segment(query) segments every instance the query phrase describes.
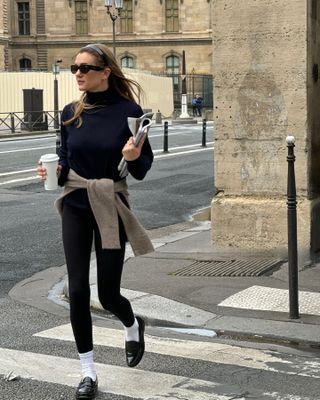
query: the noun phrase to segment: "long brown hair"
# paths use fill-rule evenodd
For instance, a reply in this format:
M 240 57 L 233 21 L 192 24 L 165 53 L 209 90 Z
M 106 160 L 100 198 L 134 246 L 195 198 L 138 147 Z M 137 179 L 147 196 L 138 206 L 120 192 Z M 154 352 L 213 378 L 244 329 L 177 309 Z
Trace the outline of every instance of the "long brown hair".
M 95 44 L 90 48 L 89 46 L 81 48 L 77 54 L 79 54 L 87 52 L 95 57 L 97 65 L 103 67 L 109 67 L 111 70 L 108 80 L 109 88 L 114 90 L 122 97 L 133 102 L 137 103 L 137 98 L 139 102 L 142 94 L 142 87 L 135 81 L 125 77 L 113 54 L 108 47 L 102 44 Z M 80 99 L 72 103 L 73 115 L 69 120 L 63 121 L 63 125 L 69 125 L 76 121 L 78 129 L 81 126 L 83 121 L 81 115 L 83 111 L 94 108 L 95 106 L 86 103 L 86 91 L 81 95 Z M 101 55 L 94 49 L 95 47 L 99 49 L 104 53 Z

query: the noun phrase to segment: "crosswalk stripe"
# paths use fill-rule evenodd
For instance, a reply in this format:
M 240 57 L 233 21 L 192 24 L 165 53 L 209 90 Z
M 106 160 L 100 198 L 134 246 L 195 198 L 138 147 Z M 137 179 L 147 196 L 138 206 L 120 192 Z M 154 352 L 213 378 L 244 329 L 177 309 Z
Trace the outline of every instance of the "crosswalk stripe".
M 138 398 L 146 400 L 187 400 L 230 400 L 234 399 L 243 400 L 247 398 L 243 391 L 234 387 L 228 388 L 224 385 L 197 379 L 169 374 L 145 371 L 140 369 L 133 369 L 111 365 L 96 363 L 97 373 L 99 377 L 99 391 L 128 397 L 134 399 Z M 10 371 L 24 379 L 29 379 L 56 384 L 60 384 L 72 387 L 77 387 L 81 376 L 74 372 L 79 370 L 79 360 L 16 350 L 0 348 L 0 375 L 5 375 Z M 274 400 L 312 400 L 311 398 L 276 392 L 260 393 L 260 398 Z
M 264 393 L 264 395 L 273 400 L 315 400 L 309 397 L 304 397 L 294 395 L 286 394 L 280 394 L 277 392 L 272 392 L 268 393 Z
M 222 364 L 235 365 L 243 367 L 257 369 L 272 372 L 276 372 L 289 375 L 296 375 L 320 379 L 320 362 L 313 359 L 292 357 L 288 360 L 283 360 L 279 352 L 275 351 L 246 348 L 214 342 L 205 342 L 167 338 L 156 337 L 149 335 L 145 335 L 146 339 L 146 352 L 160 354 L 176 357 L 180 357 L 217 363 Z M 97 345 L 120 348 L 124 348 L 124 339 L 123 332 L 115 329 L 93 326 L 94 343 Z M 66 324 L 34 334 L 34 336 L 57 340 L 74 341 L 70 324 Z
M 133 369 L 111 365 L 96 363 L 97 373 L 99 377 L 99 390 L 102 392 L 125 396 L 133 398 L 143 398 L 147 400 L 168 399 L 168 394 L 170 394 L 170 399 L 207 400 L 230 400 L 235 398 L 234 393 L 226 394 L 214 394 L 222 391 L 221 385 L 207 381 L 169 374 L 146 371 L 138 369 Z M 22 351 L 0 348 L 0 375 L 12 370 L 17 375 L 23 378 L 36 380 L 75 387 L 79 384 L 80 375 L 73 373 L 79 370 L 79 361 L 77 360 L 54 356 Z

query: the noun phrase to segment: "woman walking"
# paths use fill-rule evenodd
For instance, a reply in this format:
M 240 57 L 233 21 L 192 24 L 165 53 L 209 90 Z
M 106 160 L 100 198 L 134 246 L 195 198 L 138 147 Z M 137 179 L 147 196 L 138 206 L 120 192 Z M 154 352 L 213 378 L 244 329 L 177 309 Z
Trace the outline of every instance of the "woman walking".
M 99 44 L 90 44 L 80 49 L 71 68 L 79 88 L 83 92 L 79 100 L 66 106 L 63 110 L 62 115 L 60 160 L 57 172 L 59 185 L 65 187 L 62 196 L 57 200 L 56 205 L 62 217 L 62 235 L 68 273 L 71 323 L 82 368 L 82 378 L 76 392 L 76 399 L 92 399 L 97 395 L 98 381 L 93 356 L 92 323 L 90 309 L 89 267 L 92 244 L 94 240 L 97 263 L 97 279 L 99 300 L 104 308 L 117 316 L 124 326 L 126 363 L 130 367 L 135 367 L 140 361 L 144 352 L 144 333 L 145 325 L 143 319 L 134 315 L 130 302 L 120 294 L 120 287 L 126 241 L 130 241 L 135 254 L 143 254 L 154 249 L 144 230 L 131 212 L 128 204 L 126 179 L 119 176 L 118 165 L 123 156 L 126 161 L 128 171 L 135 179 L 142 180 L 152 165 L 153 155 L 148 139 L 143 138 L 135 145 L 127 121 L 128 117 L 140 117 L 143 113 L 141 107 L 136 103 L 135 96 L 140 96 L 140 85 L 124 76 L 113 55 L 106 46 Z M 46 177 L 46 171 L 39 160 L 38 174 L 43 181 Z

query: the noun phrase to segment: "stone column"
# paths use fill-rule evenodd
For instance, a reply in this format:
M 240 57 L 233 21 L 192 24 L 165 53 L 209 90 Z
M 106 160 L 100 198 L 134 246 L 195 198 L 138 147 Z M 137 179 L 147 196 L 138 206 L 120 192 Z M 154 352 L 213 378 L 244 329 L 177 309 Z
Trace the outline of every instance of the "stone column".
M 213 5 L 213 72 L 215 84 L 214 93 L 214 122 L 215 148 L 214 153 L 215 183 L 220 192 L 212 201 L 212 241 L 215 246 L 228 246 L 248 249 L 287 252 L 287 207 L 286 203 L 287 161 L 286 136 L 290 134 L 296 137 L 296 168 L 299 256 L 308 258 L 309 250 L 316 252 L 320 249 L 320 214 L 318 206 L 320 189 L 320 159 L 318 151 L 320 147 L 319 112 L 320 107 L 319 84 L 313 78 L 312 72 L 317 68 L 312 65 L 319 61 L 319 45 L 317 37 L 320 9 L 316 1 L 284 0 L 216 0 Z
M 1 71 L 8 70 L 9 65 L 9 61 L 8 59 L 9 55 L 8 48 L 9 39 L 8 24 L 9 26 L 8 20 L 9 22 L 8 15 L 8 0 L 0 0 L 0 69 Z

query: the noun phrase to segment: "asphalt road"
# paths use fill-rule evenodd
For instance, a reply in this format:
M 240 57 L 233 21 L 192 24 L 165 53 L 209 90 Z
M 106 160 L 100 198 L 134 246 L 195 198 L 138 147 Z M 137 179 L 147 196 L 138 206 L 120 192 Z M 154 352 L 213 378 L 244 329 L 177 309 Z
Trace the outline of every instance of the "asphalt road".
M 55 151 L 55 136 L 0 141 L 0 205 L 1 231 L 0 254 L 0 295 L 5 295 L 15 283 L 43 269 L 64 264 L 60 227 L 60 218 L 54 208 L 53 203 L 60 191 L 44 191 L 43 186 L 35 176 L 35 164 L 42 154 Z M 154 165 L 143 182 L 129 178 L 131 207 L 148 230 L 181 222 L 189 218 L 195 210 L 209 206 L 214 193 L 212 127 L 208 129 L 208 137 L 212 136 L 207 148 L 201 148 L 201 125 L 194 126 L 178 126 L 169 130 L 169 154 L 162 153 L 163 131 L 161 127 L 154 127 L 150 133 L 150 141 L 155 154 Z
M 31 306 L 6 295 L 15 284 L 39 271 L 64 264 L 60 230 L 60 219 L 52 205 L 59 192 L 45 192 L 42 184 L 33 179 L 35 163 L 41 154 L 54 151 L 55 137 L 44 138 L 13 141 L 0 141 L 0 210 L 1 230 L 0 255 L 0 398 L 4 400 L 44 400 L 73 399 L 79 376 L 79 364 L 74 344 L 70 339 L 70 328 L 67 308 L 52 303 L 51 312 L 42 310 L 44 299 L 39 298 L 38 306 Z M 212 337 L 212 332 L 185 333 L 169 330 L 164 327 L 147 327 L 147 351 L 141 364 L 134 370 L 125 367 L 122 328 L 119 323 L 96 315 L 93 319 L 98 335 L 95 351 L 101 390 L 97 400 L 230 400 L 234 399 L 251 400 L 319 400 L 319 389 L 320 363 L 317 349 L 298 349 L 263 343 L 251 343 Z M 176 127 L 169 137 L 169 154 L 162 154 L 162 130 L 155 127 L 151 132 L 150 139 L 156 156 L 153 167 L 145 181 L 139 182 L 129 179 L 132 206 L 143 224 L 150 229 L 186 221 L 196 209 L 209 206 L 214 192 L 213 165 L 213 148 L 201 149 L 201 127 Z M 4 378 L 11 372 L 19 377 L 11 381 Z

